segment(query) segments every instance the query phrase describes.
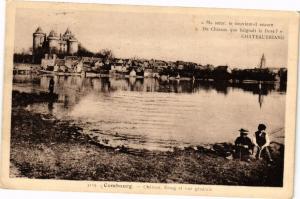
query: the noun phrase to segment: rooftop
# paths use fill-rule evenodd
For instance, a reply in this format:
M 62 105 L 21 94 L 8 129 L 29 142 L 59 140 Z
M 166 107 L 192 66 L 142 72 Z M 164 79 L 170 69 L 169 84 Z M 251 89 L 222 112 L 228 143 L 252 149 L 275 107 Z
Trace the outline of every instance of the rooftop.
M 49 34 L 49 37 L 58 37 L 58 34 L 53 30 L 51 30 Z
M 44 34 L 44 33 L 41 27 L 38 27 L 35 32 L 36 33 Z

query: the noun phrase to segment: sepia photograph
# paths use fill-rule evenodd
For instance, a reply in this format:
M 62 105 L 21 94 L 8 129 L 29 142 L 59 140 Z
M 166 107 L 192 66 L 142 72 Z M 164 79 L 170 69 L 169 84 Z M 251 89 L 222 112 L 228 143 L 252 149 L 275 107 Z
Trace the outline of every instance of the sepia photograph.
M 4 69 L 12 74 L 7 80 L 10 90 L 7 104 L 9 145 L 9 179 L 89 181 L 88 187 L 95 188 L 100 185 L 92 182 L 103 182 L 100 189 L 113 188 L 127 192 L 135 187 L 156 191 L 192 191 L 197 194 L 196 187 L 178 187 L 178 185 L 211 185 L 284 188 L 286 171 L 287 155 L 286 145 L 288 141 L 289 152 L 293 152 L 293 140 L 287 140 L 287 135 L 294 136 L 295 110 L 289 114 L 288 110 L 294 108 L 296 97 L 295 77 L 298 66 L 290 66 L 291 62 L 290 46 L 292 34 L 291 25 L 298 17 L 297 13 L 289 12 L 261 11 L 261 15 L 246 11 L 213 10 L 185 8 L 164 8 L 140 6 L 122 6 L 104 5 L 88 10 L 82 5 L 67 9 L 71 4 L 58 5 L 43 3 L 27 3 L 15 7 L 10 30 L 13 31 L 12 43 L 6 43 L 12 50 Z M 213 188 L 204 186 L 197 188 L 203 192 L 211 192 Z M 288 93 L 292 100 L 288 103 Z

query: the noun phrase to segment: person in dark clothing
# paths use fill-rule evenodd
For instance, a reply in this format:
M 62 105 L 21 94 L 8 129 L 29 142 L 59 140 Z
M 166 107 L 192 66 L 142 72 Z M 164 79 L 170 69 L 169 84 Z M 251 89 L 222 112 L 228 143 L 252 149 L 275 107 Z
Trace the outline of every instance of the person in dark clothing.
M 250 154 L 252 154 L 253 146 L 252 140 L 248 137 L 248 130 L 242 128 L 238 131 L 240 131 L 240 135 L 235 141 L 236 158 L 238 158 L 241 160 L 249 162 L 250 160 Z
M 266 132 L 266 125 L 262 124 L 259 124 L 258 127 L 258 131 L 255 132 L 255 135 L 253 140 L 255 147 L 255 151 L 257 151 L 253 154 L 256 154 L 256 158 L 258 159 L 262 159 L 261 158 L 262 153 L 265 153 L 267 157 L 269 162 L 273 162 L 269 148 L 270 142 L 270 140 L 268 135 Z
M 50 94 L 53 94 L 54 88 L 54 81 L 52 77 L 49 82 L 49 86 L 48 89 Z

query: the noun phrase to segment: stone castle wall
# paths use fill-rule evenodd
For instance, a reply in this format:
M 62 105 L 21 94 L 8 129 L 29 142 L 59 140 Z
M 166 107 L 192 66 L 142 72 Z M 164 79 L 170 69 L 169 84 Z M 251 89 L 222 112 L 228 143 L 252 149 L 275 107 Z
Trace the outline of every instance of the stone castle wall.
M 78 41 L 69 29 L 67 29 L 65 33 L 58 35 L 53 29 L 48 35 L 44 33 L 40 27 L 38 27 L 36 31 L 33 34 L 33 56 L 36 61 L 35 57 L 41 57 L 41 55 L 46 53 L 53 54 L 59 54 L 66 53 L 72 55 L 76 54 L 78 51 Z

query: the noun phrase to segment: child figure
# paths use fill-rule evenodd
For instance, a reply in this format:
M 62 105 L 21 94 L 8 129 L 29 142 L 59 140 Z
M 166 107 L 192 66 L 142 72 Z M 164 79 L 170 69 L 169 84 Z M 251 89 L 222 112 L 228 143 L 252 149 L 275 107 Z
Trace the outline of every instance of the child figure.
M 270 142 L 269 136 L 268 135 L 265 130 L 266 130 L 266 125 L 262 124 L 259 124 L 258 127 L 258 131 L 255 132 L 255 136 L 254 137 L 253 142 L 255 146 L 256 155 L 254 156 L 258 159 L 262 159 L 261 155 L 264 153 L 266 154 L 269 162 L 273 162 L 270 152 L 269 148 Z M 253 154 L 255 154 L 254 152 Z

